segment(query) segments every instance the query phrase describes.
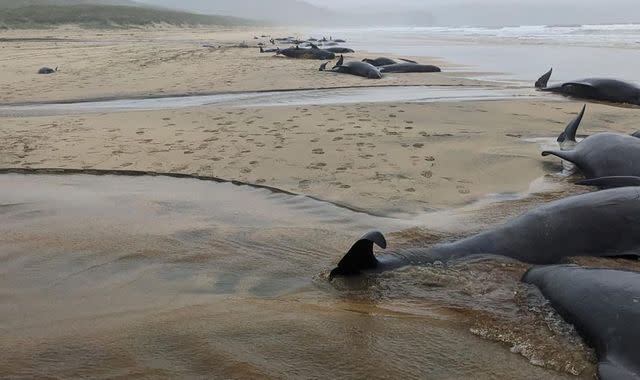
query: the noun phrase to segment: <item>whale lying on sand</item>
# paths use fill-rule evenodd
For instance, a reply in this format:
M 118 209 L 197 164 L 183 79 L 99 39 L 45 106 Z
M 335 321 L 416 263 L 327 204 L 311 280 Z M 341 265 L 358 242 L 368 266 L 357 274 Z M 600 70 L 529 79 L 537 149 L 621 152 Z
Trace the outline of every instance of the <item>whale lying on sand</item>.
M 570 122 L 558 138 L 561 148 L 560 150 L 546 150 L 542 152 L 542 156 L 553 155 L 572 163 L 578 168 L 587 179 L 617 176 L 640 176 L 640 139 L 635 135 L 631 135 L 607 132 L 599 133 L 589 136 L 580 142 L 576 142 L 576 133 L 585 112 L 585 106 L 575 119 Z M 566 149 L 568 147 L 573 149 Z
M 598 360 L 598 375 L 601 380 L 640 379 L 640 273 L 636 272 L 620 270 L 583 268 L 575 266 L 549 266 L 530 269 L 523 277 L 523 281 L 535 285 L 564 319 L 573 325 L 586 342 L 595 349 Z
M 410 265 L 417 265 L 463 259 L 473 256 L 500 256 L 534 264 L 553 264 L 573 256 L 615 257 L 622 256 L 640 257 L 640 187 L 622 187 L 568 197 L 534 208 L 498 227 L 458 241 L 426 247 L 398 250 L 395 255 L 376 257 L 373 252 L 373 244 L 386 248 L 386 241 L 382 233 L 376 231 L 368 233 L 358 240 L 330 273 L 330 277 L 355 275 L 365 271 L 382 271 Z
M 625 103 L 629 104 L 640 105 L 640 87 L 630 83 L 616 79 L 602 78 L 590 78 L 577 80 L 551 86 L 546 86 L 552 74 L 552 69 L 541 76 L 535 83 L 535 87 L 542 91 L 546 91 L 583 99 L 589 99 L 617 103 Z
M 355 61 L 344 63 L 344 57 L 340 55 L 340 58 L 334 67 L 330 71 L 334 72 L 354 75 L 363 77 L 371 79 L 382 79 L 382 74 L 379 69 L 370 64 L 365 62 Z M 320 67 L 319 71 L 327 71 L 326 68 L 327 63 L 323 63 Z

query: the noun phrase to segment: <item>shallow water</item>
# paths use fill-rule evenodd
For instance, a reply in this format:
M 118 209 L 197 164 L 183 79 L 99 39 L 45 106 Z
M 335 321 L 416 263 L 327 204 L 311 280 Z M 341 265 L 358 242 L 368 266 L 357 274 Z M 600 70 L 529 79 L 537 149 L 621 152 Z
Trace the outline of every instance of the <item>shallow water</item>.
M 512 262 L 485 261 L 469 262 L 450 267 L 414 267 L 352 280 L 339 279 L 329 282 L 326 273 L 350 244 L 363 232 L 375 227 L 388 233 L 390 246 L 425 244 L 455 237 L 450 233 L 417 227 L 419 218 L 400 219 L 367 215 L 309 198 L 230 184 L 176 178 L 69 175 L 32 175 L 0 174 L 0 327 L 2 331 L 0 373 L 6 376 L 212 378 L 282 377 L 393 378 L 517 378 L 521 379 L 564 378 L 571 371 L 589 378 L 592 368 L 589 355 L 573 331 L 552 312 L 538 294 L 517 281 L 526 267 Z M 506 202 L 487 208 L 505 214 L 523 205 Z
M 416 57 L 437 57 L 460 66 L 447 68 L 447 70 L 471 70 L 485 73 L 482 78 L 506 81 L 515 81 L 532 86 L 536 79 L 551 67 L 555 69 L 549 84 L 588 77 L 612 77 L 640 83 L 640 75 L 635 64 L 640 58 L 638 46 L 640 39 L 640 25 L 593 25 L 552 27 L 543 25 L 529 26 L 494 28 L 468 27 L 428 27 L 348 28 L 310 31 L 313 36 L 329 35 L 347 39 L 346 45 L 356 50 Z
M 201 106 L 257 107 L 338 104 L 392 102 L 415 102 L 422 103 L 442 101 L 496 100 L 514 98 L 533 98 L 541 95 L 530 89 L 511 89 L 432 86 L 393 86 L 389 87 L 359 87 L 334 89 L 280 91 L 252 92 L 170 97 L 165 97 L 60 103 L 21 105 L 0 105 L 0 116 L 38 116 L 62 114 L 93 113 L 97 112 L 170 109 Z

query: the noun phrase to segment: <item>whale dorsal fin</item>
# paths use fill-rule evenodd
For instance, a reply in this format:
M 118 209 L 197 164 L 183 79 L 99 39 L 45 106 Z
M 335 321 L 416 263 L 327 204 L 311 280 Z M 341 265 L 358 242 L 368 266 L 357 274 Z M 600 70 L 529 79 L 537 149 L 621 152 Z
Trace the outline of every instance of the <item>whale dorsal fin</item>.
M 601 188 L 614 188 L 619 187 L 640 186 L 640 177 L 632 176 L 610 176 L 606 177 L 602 177 L 591 179 L 582 180 L 575 183 L 579 185 L 590 186 L 595 186 Z
M 340 59 L 338 59 L 338 62 L 336 62 L 335 66 L 333 66 L 334 69 L 339 66 L 343 66 L 342 65 L 344 62 L 344 58 L 341 53 L 340 55 Z
M 384 249 L 387 245 L 384 235 L 378 231 L 371 231 L 363 236 L 357 241 L 353 245 L 332 271 L 329 276 L 331 278 L 338 276 L 346 276 L 359 274 L 363 270 L 377 268 L 378 262 L 373 252 L 373 245 L 375 244 Z
M 547 87 L 548 82 L 551 76 L 553 70 L 551 67 L 551 69 L 540 77 L 535 83 L 535 87 L 538 88 L 542 89 Z
M 566 126 L 565 130 L 561 133 L 557 139 L 557 142 L 561 143 L 567 141 L 575 142 L 576 132 L 579 126 L 586 109 L 586 103 L 582 109 L 580 113 Z

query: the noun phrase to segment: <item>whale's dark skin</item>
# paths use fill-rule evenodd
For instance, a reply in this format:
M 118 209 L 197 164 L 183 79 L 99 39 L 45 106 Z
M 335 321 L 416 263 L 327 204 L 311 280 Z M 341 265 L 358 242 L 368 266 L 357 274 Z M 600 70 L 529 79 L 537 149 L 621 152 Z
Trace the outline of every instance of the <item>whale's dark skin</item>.
M 431 72 L 441 72 L 440 68 L 436 66 L 411 63 L 404 62 L 406 63 L 397 63 L 378 67 L 382 73 L 408 73 Z
M 598 376 L 602 380 L 640 379 L 640 273 L 620 270 L 584 268 L 573 266 L 549 266 L 530 269 L 523 277 L 523 281 L 535 285 L 564 319 L 575 326 L 577 331 L 589 345 L 595 349 L 598 360 Z
M 344 63 L 344 58 L 342 55 L 339 60 L 336 64 L 330 71 L 341 73 L 349 74 L 359 76 L 371 79 L 382 79 L 382 74 L 379 69 L 370 64 L 363 62 L 355 61 Z M 325 71 L 327 63 L 325 63 L 320 66 L 320 71 Z
M 542 91 L 546 91 L 583 99 L 590 99 L 615 103 L 623 103 L 636 105 L 640 105 L 640 87 L 630 83 L 615 79 L 601 78 L 590 78 L 573 81 L 547 87 L 547 83 L 551 75 L 552 70 L 541 76 L 535 84 L 535 87 Z
M 321 60 L 334 59 L 336 54 L 316 47 L 306 48 L 301 48 L 297 46 L 293 47 L 279 50 L 275 53 L 278 55 L 283 55 L 290 58 L 305 59 L 316 59 Z
M 402 62 L 398 62 L 392 59 L 384 57 L 379 57 L 375 59 L 370 59 L 366 58 L 361 61 L 369 63 L 374 66 L 379 67 L 389 65 L 397 64 Z M 404 62 L 409 63 L 417 64 L 417 62 L 411 60 L 405 59 L 399 59 Z
M 380 232 L 367 234 L 356 243 L 332 272 L 331 276 L 356 274 L 364 270 L 386 270 L 408 265 L 418 265 L 439 261 L 443 262 L 477 256 L 495 255 L 506 257 L 533 264 L 552 264 L 560 262 L 567 257 L 580 256 L 608 257 L 613 256 L 640 256 L 640 187 L 623 187 L 572 196 L 543 205 L 529 211 L 497 228 L 451 243 L 439 244 L 434 246 L 396 251 L 394 256 L 376 258 L 373 253 L 373 243 L 383 246 L 380 238 L 371 239 Z
M 324 50 L 329 51 L 335 53 L 352 53 L 356 52 L 352 49 L 344 47 L 329 47 L 324 49 Z
M 52 74 L 58 71 L 58 67 L 57 67 L 54 69 L 52 69 L 48 67 L 44 67 L 38 70 L 38 74 Z

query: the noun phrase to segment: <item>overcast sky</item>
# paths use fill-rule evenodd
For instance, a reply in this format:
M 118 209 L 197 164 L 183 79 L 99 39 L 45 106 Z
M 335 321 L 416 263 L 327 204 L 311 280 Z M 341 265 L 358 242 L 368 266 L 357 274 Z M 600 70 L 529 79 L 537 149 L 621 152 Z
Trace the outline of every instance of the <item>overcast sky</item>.
M 445 25 L 467 25 L 492 26 L 611 23 L 640 23 L 640 0 L 306 0 L 307 3 L 337 11 L 333 16 L 306 8 L 295 0 L 137 0 L 142 2 L 206 13 L 218 13 L 250 18 L 274 19 L 285 22 L 296 21 L 300 23 L 325 23 L 339 19 L 348 20 L 359 18 L 368 20 L 367 14 L 378 13 L 370 18 L 372 26 L 390 20 L 401 20 L 413 25 L 417 23 Z

